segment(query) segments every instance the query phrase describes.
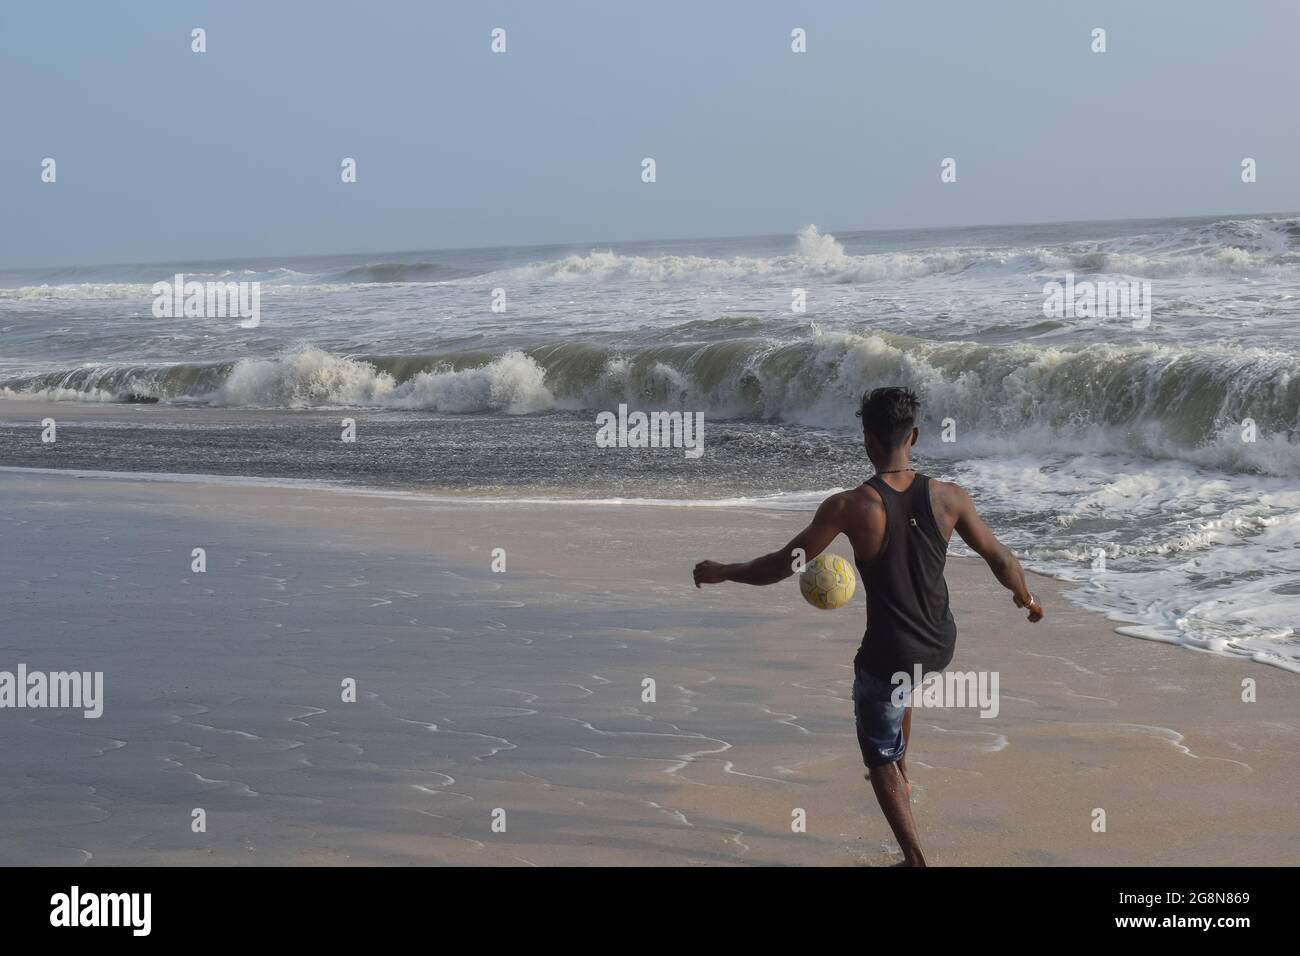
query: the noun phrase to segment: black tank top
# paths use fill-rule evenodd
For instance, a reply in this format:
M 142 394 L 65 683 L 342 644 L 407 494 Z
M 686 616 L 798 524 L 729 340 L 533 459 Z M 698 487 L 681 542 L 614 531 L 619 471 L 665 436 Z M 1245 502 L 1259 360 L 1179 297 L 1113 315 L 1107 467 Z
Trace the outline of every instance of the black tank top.
M 869 561 L 856 561 L 867 596 L 868 622 L 863 642 L 854 664 L 880 680 L 888 681 L 899 670 L 912 677 L 915 665 L 920 663 L 923 673 L 942 670 L 952 660 L 956 635 L 944 573 L 948 545 L 939 528 L 930 503 L 928 476 L 917 473 L 910 487 L 903 493 L 893 489 L 877 474 L 866 482 L 881 495 L 887 518 L 884 542 L 878 554 Z

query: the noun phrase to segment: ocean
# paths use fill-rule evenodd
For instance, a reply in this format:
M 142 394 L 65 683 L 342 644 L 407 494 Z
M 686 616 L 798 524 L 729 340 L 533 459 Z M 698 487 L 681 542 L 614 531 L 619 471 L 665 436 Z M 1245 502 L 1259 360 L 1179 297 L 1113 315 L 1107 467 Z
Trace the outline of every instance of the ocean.
M 1032 568 L 1071 582 L 1070 597 L 1119 621 L 1120 634 L 1300 668 L 1300 216 L 1273 215 L 831 234 L 814 226 L 781 236 L 0 271 L 0 396 L 0 466 L 196 474 L 318 481 L 412 494 L 657 502 L 666 507 L 741 506 L 801 510 L 869 476 L 854 412 L 863 390 L 882 385 L 912 386 L 924 402 L 918 468 L 963 484 L 995 531 Z M 692 459 L 677 448 L 599 448 L 596 415 L 619 407 L 704 414 L 704 454 Z M 154 283 L 185 280 L 259 283 L 260 323 L 244 328 L 235 317 L 156 317 Z M 1044 313 L 1047 283 L 1149 282 L 1149 322 L 1113 315 Z M 22 415 L 22 399 L 66 401 L 70 410 L 54 444 L 39 441 L 39 421 Z M 356 442 L 339 440 L 345 417 L 356 422 Z

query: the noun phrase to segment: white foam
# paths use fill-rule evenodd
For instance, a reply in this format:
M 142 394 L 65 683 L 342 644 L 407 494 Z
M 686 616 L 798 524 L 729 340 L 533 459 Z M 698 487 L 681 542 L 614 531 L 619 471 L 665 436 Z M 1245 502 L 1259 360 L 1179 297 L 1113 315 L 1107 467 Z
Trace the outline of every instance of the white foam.
M 220 405 L 278 407 L 354 406 L 428 410 L 455 413 L 496 411 L 508 414 L 523 414 L 555 408 L 555 398 L 546 387 L 544 371 L 534 360 L 516 349 L 478 367 L 459 369 L 448 367 L 422 372 L 400 383 L 390 374 L 365 361 L 330 353 L 314 347 L 301 347 L 267 359 L 245 359 L 236 363 L 224 384 L 208 399 Z

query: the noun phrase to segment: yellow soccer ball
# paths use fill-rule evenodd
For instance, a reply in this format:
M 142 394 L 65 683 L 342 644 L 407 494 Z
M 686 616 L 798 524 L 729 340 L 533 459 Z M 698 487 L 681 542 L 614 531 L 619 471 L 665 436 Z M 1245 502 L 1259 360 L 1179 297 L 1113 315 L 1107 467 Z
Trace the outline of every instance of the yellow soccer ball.
M 837 609 L 845 605 L 854 595 L 856 588 L 856 576 L 852 564 L 844 558 L 833 554 L 824 554 L 807 564 L 799 579 L 801 593 L 808 602 L 819 609 Z

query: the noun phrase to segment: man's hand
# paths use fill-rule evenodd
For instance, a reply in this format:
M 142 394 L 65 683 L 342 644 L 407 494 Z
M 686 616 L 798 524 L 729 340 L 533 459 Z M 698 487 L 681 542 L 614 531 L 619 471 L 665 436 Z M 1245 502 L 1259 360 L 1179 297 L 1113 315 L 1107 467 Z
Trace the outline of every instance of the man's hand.
M 1012 596 L 1016 606 L 1022 608 L 1027 608 L 1029 612 L 1027 619 L 1031 622 L 1037 622 L 1043 619 L 1044 615 L 1043 609 L 1031 592 L 1027 600 L 1023 600 L 1018 596 Z
M 808 560 L 820 554 L 846 526 L 846 514 L 845 493 L 838 493 L 826 499 L 819 507 L 811 522 L 783 548 L 746 562 L 727 564 L 707 560 L 699 562 L 694 569 L 694 580 L 696 587 L 728 581 L 755 586 L 770 585 L 786 579 L 795 573 L 795 558 L 797 554 Z
M 714 561 L 707 560 L 697 563 L 694 569 L 694 581 L 697 588 L 704 584 L 724 583 L 727 579 L 727 565 Z

